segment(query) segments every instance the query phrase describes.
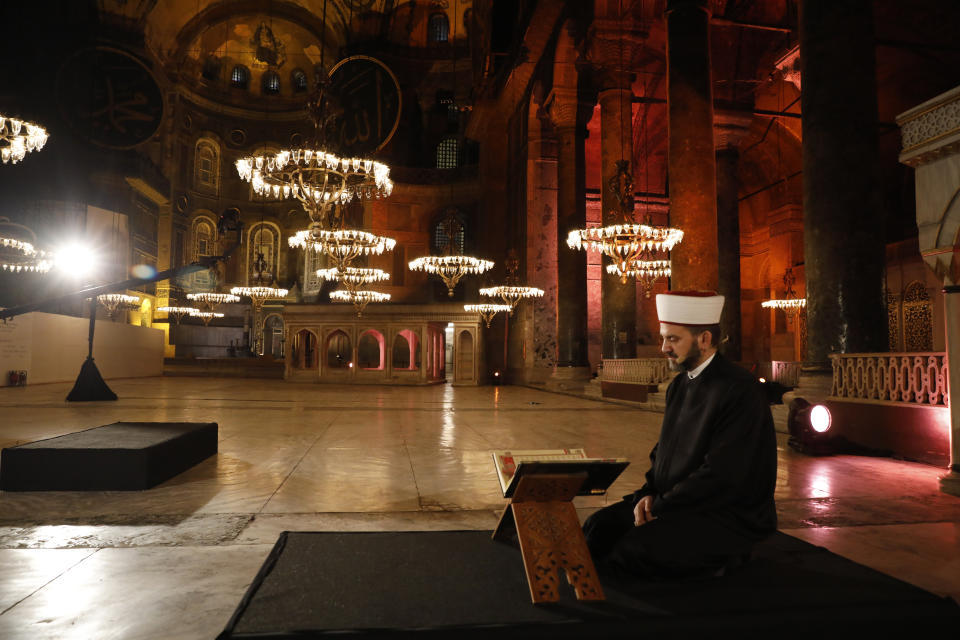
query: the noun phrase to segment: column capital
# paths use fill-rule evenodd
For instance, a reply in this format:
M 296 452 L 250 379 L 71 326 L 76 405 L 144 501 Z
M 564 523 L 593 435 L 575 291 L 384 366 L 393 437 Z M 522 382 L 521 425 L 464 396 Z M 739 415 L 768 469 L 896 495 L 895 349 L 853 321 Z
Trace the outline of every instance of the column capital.
M 631 70 L 638 66 L 646 33 L 638 27 L 636 22 L 628 18 L 621 20 L 606 18 L 596 18 L 591 26 L 587 58 L 597 73 L 600 89 L 619 88 L 631 87 L 635 75 Z
M 752 115 L 736 111 L 714 110 L 714 138 L 717 151 L 728 150 L 735 150 L 742 139 L 748 132 L 753 119 Z
M 577 89 L 564 87 L 553 87 L 545 101 L 545 107 L 551 123 L 558 129 L 575 128 L 577 123 L 577 114 L 579 106 Z

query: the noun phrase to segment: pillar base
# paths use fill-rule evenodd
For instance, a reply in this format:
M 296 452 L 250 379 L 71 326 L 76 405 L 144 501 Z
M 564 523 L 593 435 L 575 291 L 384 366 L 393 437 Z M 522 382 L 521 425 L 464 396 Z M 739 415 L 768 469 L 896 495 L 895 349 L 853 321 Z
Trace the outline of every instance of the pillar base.
M 787 406 L 794 398 L 802 398 L 812 403 L 825 401 L 832 393 L 833 380 L 832 370 L 819 368 L 804 368 L 801 372 L 797 387 L 793 390 L 783 395 L 783 403 Z
M 577 389 L 582 389 L 589 384 L 592 375 L 590 366 L 573 366 L 563 367 L 559 366 L 554 368 L 552 373 L 545 383 L 545 389 L 552 391 L 567 391 Z
M 946 474 L 940 477 L 940 488 L 942 492 L 952 495 L 960 497 L 960 470 L 955 469 L 950 471 Z

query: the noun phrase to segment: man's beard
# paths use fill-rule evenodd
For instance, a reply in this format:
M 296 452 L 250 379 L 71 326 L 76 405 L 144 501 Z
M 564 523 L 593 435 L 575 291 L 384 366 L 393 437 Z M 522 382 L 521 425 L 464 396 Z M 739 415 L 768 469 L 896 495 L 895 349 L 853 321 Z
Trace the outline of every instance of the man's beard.
M 669 366 L 672 371 L 683 371 L 687 372 L 691 371 L 696 367 L 701 355 L 701 351 L 698 345 L 694 342 L 686 356 L 682 361 L 674 358 L 669 358 Z

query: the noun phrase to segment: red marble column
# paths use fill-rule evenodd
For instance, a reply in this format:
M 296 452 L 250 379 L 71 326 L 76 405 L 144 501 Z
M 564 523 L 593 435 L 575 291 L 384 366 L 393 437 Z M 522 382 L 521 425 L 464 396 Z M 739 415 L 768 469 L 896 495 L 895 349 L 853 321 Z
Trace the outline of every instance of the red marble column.
M 707 0 L 668 0 L 666 12 L 667 32 L 667 78 L 669 126 L 668 166 L 671 225 L 684 230 L 684 240 L 671 252 L 672 268 L 671 289 L 676 290 L 717 290 L 719 282 L 718 267 L 716 162 L 714 153 L 713 114 L 709 24 L 710 16 Z

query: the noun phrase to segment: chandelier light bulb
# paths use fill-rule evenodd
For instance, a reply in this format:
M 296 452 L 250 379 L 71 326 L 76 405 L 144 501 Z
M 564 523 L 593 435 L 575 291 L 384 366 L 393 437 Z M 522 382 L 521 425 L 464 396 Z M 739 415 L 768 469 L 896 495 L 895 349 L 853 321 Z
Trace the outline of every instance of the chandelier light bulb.
M 0 114 L 0 159 L 5 164 L 11 163 L 15 164 L 23 160 L 27 153 L 41 150 L 48 140 L 49 136 L 44 128 L 38 125 L 12 118 L 7 117 Z

